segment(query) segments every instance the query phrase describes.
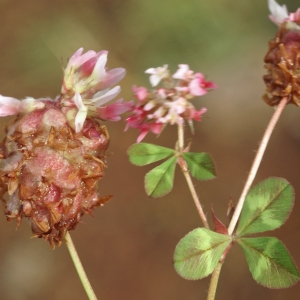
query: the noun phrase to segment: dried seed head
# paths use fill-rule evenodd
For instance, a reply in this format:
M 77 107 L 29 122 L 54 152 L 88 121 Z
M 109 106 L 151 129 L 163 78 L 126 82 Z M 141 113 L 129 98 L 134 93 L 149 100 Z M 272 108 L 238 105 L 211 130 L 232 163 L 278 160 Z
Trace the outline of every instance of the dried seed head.
M 278 32 L 275 38 L 269 42 L 269 50 L 264 59 L 265 67 L 269 72 L 263 78 L 267 87 L 266 93 L 263 97 L 264 101 L 272 106 L 276 106 L 283 97 L 290 97 L 290 102 L 300 107 L 300 32 L 295 31 L 291 31 L 285 27 L 281 27 Z
M 291 13 L 289 16 L 285 6 L 280 6 L 273 0 L 269 0 L 269 7 L 271 12 L 270 19 L 280 27 L 274 39 L 269 42 L 269 49 L 264 59 L 267 74 L 263 78 L 266 84 L 267 88 L 266 92 L 263 98 L 266 103 L 272 106 L 276 106 L 283 97 L 288 97 L 291 103 L 300 106 L 300 24 L 300 10 L 298 9 L 296 13 Z
M 79 49 L 71 58 L 66 68 L 61 93 L 55 100 L 27 98 L 21 101 L 8 97 L 0 96 L 0 116 L 17 114 L 15 118 L 6 126 L 6 136 L 0 145 L 0 196 L 4 203 L 5 214 L 8 221 L 16 218 L 18 226 L 24 216 L 30 221 L 34 236 L 47 240 L 53 248 L 60 245 L 64 238 L 66 232 L 75 228 L 85 213 L 91 214 L 94 207 L 104 204 L 113 196 L 99 197 L 97 182 L 104 176 L 104 167 L 106 167 L 106 151 L 109 144 L 109 136 L 105 126 L 100 124 L 100 120 L 109 120 L 116 121 L 120 119 L 119 115 L 131 107 L 131 103 L 123 103 L 121 99 L 103 108 L 102 105 L 114 98 L 121 88 L 108 89 L 125 75 L 125 70 L 120 68 L 106 72 L 105 66 L 107 51 L 98 52 L 90 51 L 82 55 L 83 49 Z
M 92 119 L 88 118 L 81 132 L 76 134 L 68 124 L 66 116 L 56 107 L 54 102 L 45 101 L 45 108 L 16 118 L 6 129 L 8 134 L 2 143 L 2 163 L 0 191 L 2 195 L 7 191 L 10 196 L 9 200 L 5 200 L 5 213 L 7 220 L 16 219 L 20 222 L 23 216 L 30 220 L 34 236 L 43 238 L 49 241 L 51 246 L 60 245 L 67 230 L 71 230 L 75 228 L 84 213 L 91 213 L 94 207 L 99 206 L 104 200 L 98 196 L 97 183 L 104 175 L 103 170 L 105 163 L 105 152 L 109 143 L 109 138 L 105 127 L 100 125 Z

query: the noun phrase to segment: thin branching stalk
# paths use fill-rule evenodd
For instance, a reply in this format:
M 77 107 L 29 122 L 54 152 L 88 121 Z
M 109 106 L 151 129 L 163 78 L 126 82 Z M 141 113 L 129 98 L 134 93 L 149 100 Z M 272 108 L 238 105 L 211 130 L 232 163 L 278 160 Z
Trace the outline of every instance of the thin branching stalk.
M 253 162 L 252 166 L 249 173 L 248 177 L 241 195 L 237 205 L 228 228 L 228 233 L 230 236 L 233 232 L 238 220 L 242 210 L 244 203 L 246 197 L 256 175 L 261 162 L 268 143 L 271 135 L 283 110 L 288 102 L 288 98 L 284 97 L 280 102 L 275 111 L 270 121 L 264 134 Z
M 68 231 L 65 236 L 66 244 L 78 274 L 83 286 L 88 296 L 89 300 L 97 300 L 97 298 L 89 281 L 81 262 L 73 242 L 69 233 Z
M 206 216 L 204 212 L 200 201 L 197 194 L 194 186 L 188 169 L 184 161 L 182 159 L 180 164 L 179 162 L 179 164 L 182 170 L 184 176 L 186 180 L 191 193 L 193 199 L 200 217 L 202 221 L 203 225 L 206 229 L 209 229 L 209 225 Z M 179 124 L 181 125 L 178 125 L 178 144 L 179 150 L 182 154 L 184 147 L 184 133 L 183 124 Z
M 271 135 L 278 121 L 280 116 L 289 100 L 285 96 L 280 102 L 275 111 L 267 127 L 262 139 L 255 157 L 242 193 L 237 205 L 234 213 L 228 228 L 228 234 L 232 235 L 233 232 L 241 213 L 245 200 L 246 196 L 248 193 L 251 186 L 256 175 Z M 223 259 L 221 259 L 218 264 L 213 273 L 212 273 L 207 300 L 214 300 L 218 282 L 218 280 L 223 262 Z

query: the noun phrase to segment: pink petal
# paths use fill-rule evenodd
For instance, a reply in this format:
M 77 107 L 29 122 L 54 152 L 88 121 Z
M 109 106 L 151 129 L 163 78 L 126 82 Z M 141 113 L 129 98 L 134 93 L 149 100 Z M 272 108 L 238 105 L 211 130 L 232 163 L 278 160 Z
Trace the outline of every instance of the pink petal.
M 148 92 L 146 88 L 144 87 L 138 87 L 134 85 L 132 88 L 133 91 L 135 96 L 139 101 L 143 101 L 147 98 L 148 94 Z
M 137 143 L 140 143 L 145 137 L 149 131 L 150 130 L 145 130 L 141 131 L 141 132 L 137 139 Z
M 81 55 L 83 48 L 81 48 L 77 50 L 69 60 L 67 67 L 72 67 L 77 68 L 83 64 L 90 59 L 96 56 L 97 53 L 95 51 L 91 50 L 87 51 L 85 54 Z
M 97 85 L 97 89 L 100 90 L 106 89 L 112 86 L 120 81 L 126 74 L 126 70 L 123 68 L 116 68 L 107 72 L 103 78 L 102 78 L 100 83 Z
M 194 95 L 195 96 L 201 96 L 207 93 L 207 90 L 201 86 L 201 83 L 198 78 L 194 79 L 189 83 L 190 93 Z
M 289 17 L 290 20 L 294 22 L 299 22 L 300 20 L 300 9 L 299 7 L 295 13 L 291 13 Z
M 4 116 L 13 115 L 19 113 L 21 109 L 21 101 L 17 99 L 11 97 L 7 97 L 0 95 L 0 116 Z
M 124 99 L 120 99 L 115 102 L 115 103 L 108 105 L 105 107 L 101 107 L 96 109 L 97 115 L 101 120 L 118 121 L 120 120 L 120 115 L 127 111 L 129 111 L 133 106 L 133 101 L 122 103 Z

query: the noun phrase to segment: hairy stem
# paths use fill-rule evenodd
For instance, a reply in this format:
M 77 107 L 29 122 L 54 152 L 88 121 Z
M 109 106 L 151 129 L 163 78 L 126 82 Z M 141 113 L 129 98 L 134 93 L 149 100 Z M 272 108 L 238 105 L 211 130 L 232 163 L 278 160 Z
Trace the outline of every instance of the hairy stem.
M 78 274 L 83 286 L 88 296 L 89 300 L 97 300 L 97 298 L 90 283 L 82 265 L 79 257 L 70 235 L 68 231 L 65 236 L 66 244 Z
M 185 161 L 184 161 L 182 157 L 180 157 L 179 160 L 179 164 L 186 180 L 191 193 L 193 199 L 200 217 L 202 221 L 203 225 L 206 229 L 209 229 L 209 225 L 206 216 L 204 212 L 200 201 L 197 194 L 194 186 L 187 166 Z M 178 145 L 179 151 L 181 154 L 184 150 L 184 133 L 183 124 L 179 124 L 181 125 L 178 125 Z
M 288 97 L 284 97 L 280 102 L 275 111 L 267 127 L 260 144 L 254 160 L 251 168 L 246 182 L 243 190 L 235 210 L 228 228 L 228 233 L 230 236 L 233 232 L 238 220 L 242 210 L 246 196 L 247 195 L 255 177 L 258 169 L 262 160 L 263 156 L 271 135 L 278 120 L 283 110 L 288 102 Z
M 288 98 L 284 97 L 280 102 L 275 111 L 267 127 L 262 139 L 255 157 L 242 193 L 228 228 L 228 234 L 231 236 L 236 225 L 242 210 L 246 196 L 248 193 L 251 186 L 256 175 L 271 135 L 283 110 L 288 102 Z M 207 300 L 214 300 L 221 268 L 225 259 L 222 257 L 212 274 Z
M 219 261 L 213 273 L 212 274 L 209 289 L 208 293 L 207 300 L 214 300 L 215 298 L 216 291 L 218 283 L 219 277 L 221 270 L 221 269 L 223 265 L 223 261 Z

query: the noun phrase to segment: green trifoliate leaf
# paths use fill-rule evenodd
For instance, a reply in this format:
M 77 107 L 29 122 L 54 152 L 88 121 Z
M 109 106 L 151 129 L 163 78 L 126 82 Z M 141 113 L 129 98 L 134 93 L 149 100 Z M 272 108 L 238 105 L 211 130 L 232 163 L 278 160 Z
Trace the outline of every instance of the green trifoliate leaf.
M 216 177 L 216 173 L 214 164 L 212 158 L 206 153 L 195 153 L 187 152 L 182 154 L 182 155 L 188 166 L 190 171 L 191 175 L 198 180 L 207 180 L 212 179 Z
M 145 186 L 146 192 L 149 196 L 156 197 L 160 197 L 170 192 L 173 187 L 174 175 L 176 163 L 177 158 L 175 156 L 170 158 L 166 161 L 160 165 L 156 167 L 146 174 L 145 179 Z
M 179 275 L 186 279 L 196 280 L 207 276 L 212 273 L 225 250 L 231 244 L 231 236 L 221 234 L 202 228 L 197 228 L 192 231 L 182 238 L 176 247 L 174 255 L 174 267 Z
M 238 244 L 242 247 L 251 273 L 255 281 L 264 286 L 270 288 L 274 288 L 276 289 L 289 287 L 295 284 L 299 281 L 299 273 L 290 255 L 282 242 L 275 238 L 271 237 L 260 237 L 258 238 L 243 238 L 237 239 Z
M 163 159 L 175 154 L 175 151 L 172 149 L 152 144 L 144 143 L 133 144 L 128 150 L 127 153 L 128 153 L 130 162 L 134 164 L 134 165 L 141 166 L 149 164 Z
M 294 191 L 292 187 L 285 179 L 279 178 L 268 178 L 252 188 L 246 198 L 239 223 L 236 233 L 239 236 L 272 230 L 273 230 L 281 226 L 287 219 L 292 209 L 294 200 Z

